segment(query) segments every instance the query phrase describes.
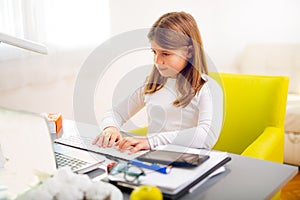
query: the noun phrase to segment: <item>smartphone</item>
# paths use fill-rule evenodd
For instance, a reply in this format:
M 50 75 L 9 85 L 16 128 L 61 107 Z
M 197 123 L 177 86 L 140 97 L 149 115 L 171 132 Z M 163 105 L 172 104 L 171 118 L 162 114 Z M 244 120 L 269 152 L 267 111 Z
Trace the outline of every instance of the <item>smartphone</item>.
M 136 158 L 138 160 L 145 162 L 161 164 L 166 165 L 170 165 L 176 167 L 194 167 L 198 166 L 204 162 L 209 158 L 209 155 L 205 155 L 189 153 L 174 152 L 170 151 L 160 150 L 152 150 Z

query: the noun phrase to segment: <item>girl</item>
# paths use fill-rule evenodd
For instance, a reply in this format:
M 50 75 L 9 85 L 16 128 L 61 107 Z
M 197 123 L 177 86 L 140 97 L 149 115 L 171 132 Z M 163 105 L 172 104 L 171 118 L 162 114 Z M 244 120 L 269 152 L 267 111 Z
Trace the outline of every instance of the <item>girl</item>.
M 149 31 L 148 36 L 154 56 L 154 65 L 152 71 L 143 87 L 139 88 L 129 97 L 104 115 L 102 123 L 103 132 L 96 137 L 93 143 L 101 147 L 111 147 L 115 145 L 122 151 L 129 149 L 132 154 L 140 150 L 147 150 L 152 149 L 159 145 L 174 144 L 197 148 L 212 148 L 218 139 L 222 124 L 223 114 L 223 97 L 222 91 L 216 82 L 207 75 L 208 71 L 205 55 L 201 38 L 196 22 L 190 14 L 183 12 L 172 12 L 163 15 L 157 20 Z M 148 134 L 144 137 L 123 137 L 120 131 L 120 127 L 144 106 L 146 106 L 148 115 Z

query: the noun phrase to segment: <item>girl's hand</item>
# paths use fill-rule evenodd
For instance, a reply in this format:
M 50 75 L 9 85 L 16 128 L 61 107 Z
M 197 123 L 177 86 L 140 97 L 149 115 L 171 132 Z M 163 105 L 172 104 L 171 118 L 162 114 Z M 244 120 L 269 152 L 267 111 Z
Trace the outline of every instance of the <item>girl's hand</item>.
M 147 138 L 145 137 L 127 137 L 120 140 L 114 145 L 119 146 L 120 151 L 122 152 L 128 149 L 130 149 L 130 153 L 135 153 L 141 150 L 148 150 L 150 149 L 150 145 Z
M 113 146 L 115 142 L 122 140 L 122 136 L 118 128 L 114 127 L 106 127 L 103 132 L 96 137 L 92 144 L 97 145 L 100 147 L 111 147 Z

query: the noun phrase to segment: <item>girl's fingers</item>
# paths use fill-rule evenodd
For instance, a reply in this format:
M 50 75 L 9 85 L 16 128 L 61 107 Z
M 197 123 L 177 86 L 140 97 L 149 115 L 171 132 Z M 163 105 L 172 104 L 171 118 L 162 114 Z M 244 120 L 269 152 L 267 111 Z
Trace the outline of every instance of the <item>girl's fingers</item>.
M 132 154 L 137 152 L 143 149 L 144 148 L 142 143 L 140 143 L 138 144 L 130 150 L 131 155 Z
M 104 146 L 103 145 L 103 143 L 104 137 L 101 133 L 96 144 L 100 147 Z
M 122 153 L 124 151 L 130 146 L 131 142 L 129 141 L 133 138 L 124 138 L 119 144 L 119 149 Z
M 119 146 L 121 141 L 123 140 L 119 140 L 113 145 L 115 146 Z
M 122 152 L 130 148 L 130 147 L 134 147 L 140 143 L 141 141 L 142 140 L 132 137 L 127 137 L 129 138 L 125 138 L 119 146 L 120 151 Z
M 118 130 L 113 128 L 107 128 L 100 134 L 96 137 L 92 143 L 92 144 L 96 144 L 100 147 L 112 147 L 114 143 L 118 140 L 122 139 L 122 137 Z
M 98 142 L 100 135 L 101 134 L 97 135 L 97 137 L 93 140 L 92 144 L 94 145 Z
M 117 143 L 119 144 L 117 145 L 120 151 L 122 150 L 124 145 L 125 145 L 127 138 L 125 138 L 121 140 Z
M 112 147 L 115 142 L 116 142 L 117 138 L 116 134 L 112 134 L 109 141 L 108 146 L 108 147 Z
M 103 140 L 102 147 L 108 147 L 108 145 L 110 141 L 111 135 L 109 134 L 105 134 L 103 138 L 105 138 Z

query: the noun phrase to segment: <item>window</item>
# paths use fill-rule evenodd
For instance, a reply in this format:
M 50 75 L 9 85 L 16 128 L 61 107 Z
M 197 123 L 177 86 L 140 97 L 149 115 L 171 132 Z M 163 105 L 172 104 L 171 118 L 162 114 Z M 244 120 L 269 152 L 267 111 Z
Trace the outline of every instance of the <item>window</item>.
M 59 47 L 77 47 L 95 44 L 100 44 L 110 36 L 109 15 L 109 0 L 79 0 L 75 1 L 69 0 L 0 0 L 0 31 L 17 37 L 28 39 L 48 45 Z

